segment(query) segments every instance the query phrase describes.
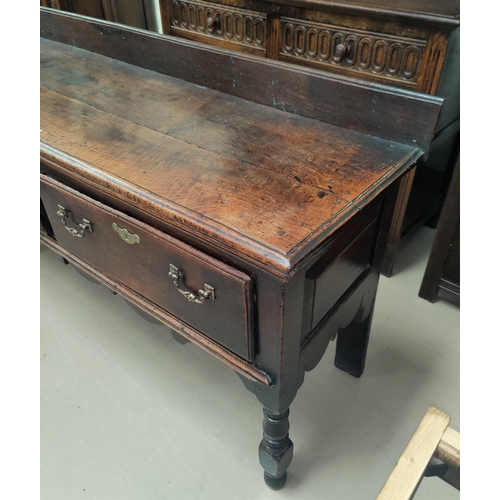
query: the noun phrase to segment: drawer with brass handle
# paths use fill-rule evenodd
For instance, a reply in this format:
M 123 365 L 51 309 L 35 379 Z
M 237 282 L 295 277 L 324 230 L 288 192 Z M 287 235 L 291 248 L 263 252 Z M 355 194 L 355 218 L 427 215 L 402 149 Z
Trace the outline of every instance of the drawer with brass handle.
M 199 0 L 171 0 L 163 8 L 166 13 L 167 9 L 170 20 L 169 32 L 174 35 L 208 44 L 215 44 L 222 47 L 265 57 L 267 32 L 266 22 L 266 14 L 250 10 Z
M 416 90 L 422 67 L 422 63 L 427 44 L 427 40 L 350 28 L 333 24 L 321 23 L 298 19 L 282 17 L 280 21 L 280 42 L 279 59 L 288 62 L 310 66 L 323 70 L 336 72 L 350 76 Z
M 48 177 L 41 175 L 41 199 L 54 233 L 54 237 L 60 246 L 113 279 L 136 291 L 155 304 L 248 361 L 254 358 L 254 344 L 252 300 L 252 283 L 249 276 L 150 226 L 102 204 Z

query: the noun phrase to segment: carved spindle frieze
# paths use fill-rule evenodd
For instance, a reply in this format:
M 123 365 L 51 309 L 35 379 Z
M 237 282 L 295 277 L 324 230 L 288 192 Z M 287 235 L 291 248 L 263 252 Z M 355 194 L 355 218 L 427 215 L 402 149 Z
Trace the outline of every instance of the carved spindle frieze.
M 174 31 L 186 31 L 214 37 L 259 49 L 265 50 L 266 36 L 266 16 L 259 13 L 207 2 L 199 3 L 195 1 L 172 0 L 172 27 Z
M 281 18 L 281 42 L 280 53 L 285 59 L 296 58 L 329 67 L 333 66 L 340 67 L 348 71 L 370 73 L 374 76 L 395 79 L 405 82 L 410 86 L 416 86 L 419 67 L 426 44 L 424 40 L 406 39 L 389 35 L 350 30 L 340 27 L 317 23 L 297 21 L 293 19 Z

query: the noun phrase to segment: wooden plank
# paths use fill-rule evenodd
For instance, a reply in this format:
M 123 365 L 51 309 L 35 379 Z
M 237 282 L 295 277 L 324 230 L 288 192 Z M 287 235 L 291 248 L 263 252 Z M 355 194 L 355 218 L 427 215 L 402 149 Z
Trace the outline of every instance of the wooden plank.
M 436 450 L 436 457 L 441 460 L 447 463 L 455 466 L 460 467 L 460 433 L 453 429 L 448 427 L 445 432 Z
M 261 263 L 271 263 L 281 271 L 289 272 L 313 248 L 322 242 L 338 227 L 410 167 L 422 153 L 416 148 L 384 140 L 267 107 L 67 45 L 43 39 L 41 43 L 41 153 L 45 161 L 55 158 L 77 177 L 84 177 L 87 183 L 96 181 L 107 190 L 119 195 L 123 193 L 123 178 L 132 182 L 138 205 L 144 210 L 155 205 L 154 214 L 175 225 L 180 224 L 196 228 L 200 236 L 209 237 L 234 249 L 244 244 L 245 254 Z M 301 224 L 296 223 L 300 212 Z
M 377 498 L 377 500 L 408 500 L 412 498 L 421 481 L 428 464 L 440 442 L 450 422 L 450 417 L 435 408 L 431 407 L 424 416 L 415 432 Z
M 440 478 L 460 491 L 460 433 L 448 426 L 437 448 L 434 456 L 449 466 L 448 470 L 445 475 Z
M 247 254 L 256 253 L 257 258 L 288 270 L 291 264 L 286 256 L 295 248 L 317 232 L 323 232 L 325 224 L 335 224 L 347 209 L 354 213 L 358 210 L 351 202 L 331 193 L 320 197 L 320 190 L 265 170 L 208 152 L 179 140 L 137 125 L 42 88 L 41 93 L 41 129 L 43 157 L 53 154 L 62 162 L 65 155 L 71 155 L 73 168 L 80 169 L 79 159 L 88 165 L 88 175 L 97 175 L 105 186 L 124 184 L 124 193 L 134 192 L 139 204 L 146 210 L 149 202 L 159 206 L 164 217 L 200 228 L 200 233 L 211 234 L 214 239 L 230 241 L 233 247 L 244 241 Z M 296 223 L 299 212 L 303 223 Z
M 167 36 L 62 12 L 41 8 L 41 37 L 75 46 L 216 90 L 288 112 L 315 119 L 367 134 L 418 147 L 425 152 L 429 150 L 443 99 L 377 84 L 372 84 L 326 73 L 292 66 L 285 63 L 233 52 Z
M 413 154 L 414 148 L 362 135 L 310 119 L 285 113 L 208 89 L 202 89 L 192 84 L 66 45 L 41 39 L 41 85 L 73 99 L 209 151 L 254 165 L 328 192 L 336 193 L 359 205 L 367 190 L 372 190 L 379 179 L 385 182 L 390 180 L 390 172 L 402 157 Z

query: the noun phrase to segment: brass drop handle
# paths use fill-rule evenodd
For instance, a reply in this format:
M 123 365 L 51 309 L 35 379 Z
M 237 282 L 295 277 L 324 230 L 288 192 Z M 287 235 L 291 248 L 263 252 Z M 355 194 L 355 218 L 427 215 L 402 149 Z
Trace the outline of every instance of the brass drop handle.
M 342 58 L 347 52 L 347 45 L 343 43 L 339 44 L 335 47 L 335 56 Z
M 181 271 L 177 267 L 170 263 L 170 270 L 168 276 L 172 278 L 174 284 L 178 290 L 188 301 L 200 304 L 203 304 L 205 300 L 212 299 L 210 300 L 215 300 L 215 290 L 212 286 L 205 284 L 204 286 L 204 290 L 198 290 L 198 295 L 193 292 L 189 290 L 183 290 L 180 283 L 183 277 Z
M 210 14 L 208 18 L 207 17 L 207 21 L 206 26 L 207 24 L 207 29 L 212 32 L 216 29 L 218 24 L 219 24 L 219 15 L 217 12 L 216 14 L 212 16 Z
M 129 244 L 139 244 L 140 242 L 140 238 L 137 234 L 131 233 L 125 228 L 122 228 L 119 226 L 114 222 L 112 224 L 112 228 L 119 234 L 123 241 L 124 241 Z
M 80 238 L 84 237 L 86 231 L 92 234 L 93 230 L 91 223 L 86 219 L 82 219 L 81 223 L 76 225 L 81 229 L 74 228 L 67 225 L 67 221 L 69 218 L 73 218 L 71 210 L 67 209 L 60 205 L 58 205 L 58 211 L 55 213 L 61 218 L 61 222 L 71 235 Z

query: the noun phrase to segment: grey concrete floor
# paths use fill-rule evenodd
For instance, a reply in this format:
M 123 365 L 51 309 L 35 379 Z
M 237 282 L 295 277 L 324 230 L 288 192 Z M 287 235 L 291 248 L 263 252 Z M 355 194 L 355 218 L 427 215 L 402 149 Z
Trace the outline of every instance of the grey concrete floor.
M 308 375 L 291 408 L 291 436 L 295 446 L 287 487 L 277 493 L 266 488 L 257 456 L 257 446 L 261 438 L 261 406 L 232 371 L 192 344 L 183 346 L 172 339 L 167 328 L 150 324 L 135 313 L 120 296 L 115 296 L 103 286 L 91 284 L 44 246 L 41 251 L 41 498 L 53 500 L 260 499 L 375 499 L 429 405 L 434 406 L 452 416 L 452 426 L 459 431 L 459 308 L 441 300 L 433 305 L 417 296 L 435 231 L 424 227 L 402 245 L 396 265 L 396 275 L 389 279 L 381 277 L 365 373 L 359 380 L 335 368 L 333 361 L 335 345 L 331 344 L 319 365 Z M 425 479 L 416 495 L 417 500 L 459 499 L 459 493 L 437 478 Z

